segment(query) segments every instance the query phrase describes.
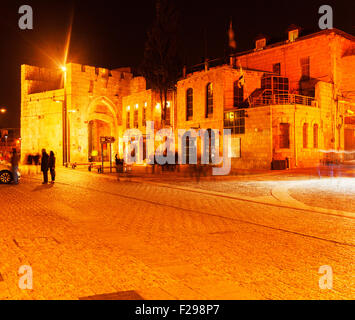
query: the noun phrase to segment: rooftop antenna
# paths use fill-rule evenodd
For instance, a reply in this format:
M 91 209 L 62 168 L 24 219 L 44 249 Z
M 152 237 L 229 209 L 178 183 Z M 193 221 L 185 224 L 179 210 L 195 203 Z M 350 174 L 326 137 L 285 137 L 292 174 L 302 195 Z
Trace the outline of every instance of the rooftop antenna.
M 204 57 L 205 71 L 208 71 L 208 47 L 207 32 L 207 28 L 205 25 L 204 30 Z
M 230 65 L 233 67 L 235 67 L 236 59 L 235 55 L 237 47 L 237 44 L 235 38 L 235 33 L 233 27 L 233 21 L 231 16 L 230 18 L 228 34 L 228 54 L 230 61 Z

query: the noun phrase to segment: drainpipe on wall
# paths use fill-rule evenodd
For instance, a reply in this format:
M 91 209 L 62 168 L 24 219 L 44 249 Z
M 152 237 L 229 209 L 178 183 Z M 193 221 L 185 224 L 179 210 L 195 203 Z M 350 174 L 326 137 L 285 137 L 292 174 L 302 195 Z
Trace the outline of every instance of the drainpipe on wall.
M 336 121 L 335 121 L 337 132 L 338 137 L 337 141 L 338 139 L 337 147 L 337 151 L 340 151 L 340 132 L 341 126 L 339 122 L 340 114 L 339 106 L 339 102 L 337 98 L 336 99 Z
M 68 160 L 67 155 L 68 148 L 67 147 L 67 104 L 66 85 L 67 78 L 66 71 L 64 71 L 64 100 L 62 106 L 62 115 L 63 125 L 62 123 L 63 129 L 63 166 L 65 166 Z
M 333 63 L 332 62 L 333 72 L 333 100 L 336 100 L 336 106 L 334 124 L 334 143 L 333 145 L 335 150 L 340 150 L 340 139 L 339 141 L 340 130 L 338 127 L 339 108 L 338 95 L 338 82 L 337 69 L 337 65 L 336 44 L 334 38 L 332 40 L 331 47 L 331 51 Z M 337 143 L 336 134 L 338 134 L 338 145 L 337 147 Z
M 337 105 L 338 115 L 337 120 L 339 117 L 339 124 L 337 125 L 338 133 L 338 151 L 339 151 L 343 150 L 342 145 L 342 130 L 344 126 L 345 119 L 344 118 L 345 115 L 344 110 L 344 105 L 340 103 L 339 98 L 337 95 Z M 339 157 L 340 158 L 339 160 L 343 161 L 344 159 L 344 153 L 341 153 Z
M 173 112 L 172 121 L 172 126 L 173 134 L 175 134 L 175 100 L 176 88 L 174 85 L 173 94 L 172 109 L 173 110 L 172 114 Z
M 272 108 L 273 108 L 271 104 L 270 107 L 270 140 L 271 138 L 270 145 L 270 149 L 271 163 L 271 167 L 272 169 L 273 157 L 273 112 Z
M 298 165 L 297 151 L 296 138 L 296 103 L 294 106 L 294 151 L 295 163 L 295 167 L 299 166 Z

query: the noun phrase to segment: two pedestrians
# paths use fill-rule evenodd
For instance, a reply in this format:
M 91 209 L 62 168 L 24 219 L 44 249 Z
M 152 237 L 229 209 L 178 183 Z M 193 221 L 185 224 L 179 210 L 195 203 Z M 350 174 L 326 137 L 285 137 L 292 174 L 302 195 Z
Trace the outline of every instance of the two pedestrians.
M 41 170 L 43 174 L 43 183 L 41 184 L 48 184 L 48 171 L 50 171 L 51 177 L 51 182 L 54 183 L 55 181 L 55 160 L 56 162 L 55 156 L 53 151 L 50 152 L 50 155 L 48 155 L 45 149 L 42 149 L 41 168 Z

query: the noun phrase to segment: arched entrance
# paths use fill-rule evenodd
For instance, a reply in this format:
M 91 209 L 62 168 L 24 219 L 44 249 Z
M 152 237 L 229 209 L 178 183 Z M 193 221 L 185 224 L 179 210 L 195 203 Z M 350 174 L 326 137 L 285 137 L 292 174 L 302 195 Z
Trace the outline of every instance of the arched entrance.
M 111 127 L 108 123 L 97 119 L 89 121 L 88 139 L 89 139 L 88 143 L 89 151 L 89 159 L 94 162 L 102 161 L 109 161 L 109 152 L 107 149 L 107 145 L 103 146 L 103 156 L 102 151 L 100 141 L 100 137 L 105 136 L 111 136 Z
M 89 161 L 95 162 L 108 161 L 110 160 L 110 146 L 106 145 L 103 146 L 103 151 L 100 142 L 100 137 L 115 137 L 118 141 L 118 134 L 117 119 L 116 114 L 113 103 L 106 98 L 101 97 L 94 100 L 90 105 L 88 109 L 88 157 Z M 117 148 L 117 143 L 112 145 L 112 159 L 119 148 Z

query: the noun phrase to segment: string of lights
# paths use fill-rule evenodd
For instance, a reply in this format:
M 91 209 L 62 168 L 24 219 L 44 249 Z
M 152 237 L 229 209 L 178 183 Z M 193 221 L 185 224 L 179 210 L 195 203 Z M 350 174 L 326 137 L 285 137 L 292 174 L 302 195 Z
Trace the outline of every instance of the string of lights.
M 63 113 L 61 112 L 54 112 L 52 113 L 45 113 L 43 116 L 54 115 L 58 115 Z M 42 116 L 42 115 L 34 115 L 30 116 L 22 116 L 22 118 L 38 118 Z
M 30 98 L 25 100 L 24 102 L 28 103 L 32 103 L 47 100 L 53 100 L 53 102 L 63 102 L 57 99 L 61 98 L 65 98 L 64 94 L 62 95 L 54 95 L 50 97 L 34 98 L 30 97 Z M 74 94 L 66 94 L 67 98 L 69 96 L 78 96 L 80 95 Z M 63 89 L 59 89 L 57 90 L 61 90 Z

